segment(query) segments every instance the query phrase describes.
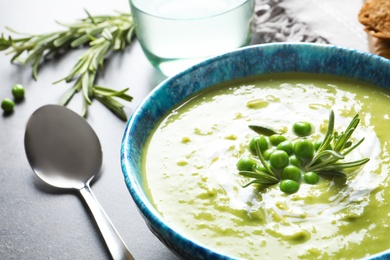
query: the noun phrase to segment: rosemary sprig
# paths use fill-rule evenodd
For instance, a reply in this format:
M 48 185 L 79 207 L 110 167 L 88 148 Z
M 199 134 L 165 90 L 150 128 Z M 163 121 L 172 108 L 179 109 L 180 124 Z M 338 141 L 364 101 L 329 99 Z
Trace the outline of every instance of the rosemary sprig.
M 60 31 L 50 33 L 35 35 L 24 35 L 24 37 L 16 38 L 2 34 L 0 38 L 0 51 L 9 50 L 6 54 L 12 54 L 11 62 L 16 62 L 24 65 L 31 64 L 33 78 L 37 79 L 39 67 L 43 64 L 44 60 L 67 53 L 68 49 L 77 48 L 83 45 L 89 45 L 89 47 L 79 59 L 67 76 L 55 82 L 56 83 L 63 81 L 69 82 L 74 81 L 74 85 L 62 96 L 59 103 L 66 106 L 75 94 L 81 92 L 83 96 L 83 108 L 81 114 L 86 117 L 88 106 L 92 104 L 93 99 L 96 99 L 109 109 L 116 115 L 123 120 L 127 119 L 123 109 L 124 106 L 113 98 L 118 98 L 127 101 L 131 101 L 132 97 L 126 93 L 128 88 L 118 91 L 111 89 L 101 87 L 95 84 L 98 72 L 103 69 L 103 64 L 110 51 L 120 51 L 130 44 L 134 34 L 134 23 L 131 14 L 121 13 L 117 15 L 107 16 L 92 16 L 86 11 L 88 17 L 71 24 L 58 23 L 66 28 Z M 11 29 L 7 28 L 10 32 L 21 34 Z
M 329 116 L 328 128 L 322 143 L 316 152 L 312 160 L 305 167 L 307 171 L 315 171 L 320 174 L 339 176 L 345 176 L 343 169 L 361 166 L 369 161 L 369 157 L 359 160 L 347 162 L 340 162 L 338 161 L 344 159 L 346 155 L 359 146 L 364 141 L 364 137 L 355 144 L 354 146 L 350 140 L 349 140 L 358 125 L 360 121 L 358 114 L 354 117 L 344 132 L 338 133 L 334 131 L 334 113 L 331 109 Z M 333 143 L 333 148 L 329 149 L 332 143 Z
M 260 184 L 270 185 L 275 184 L 279 182 L 279 178 L 277 176 L 268 165 L 261 151 L 260 144 L 261 143 L 257 140 L 255 143 L 255 147 L 258 158 L 263 166 L 264 167 L 264 171 L 259 170 L 255 165 L 252 170 L 253 171 L 239 171 L 239 174 L 248 177 L 252 178 L 254 179 L 249 182 L 242 186 L 245 187 L 255 183 Z

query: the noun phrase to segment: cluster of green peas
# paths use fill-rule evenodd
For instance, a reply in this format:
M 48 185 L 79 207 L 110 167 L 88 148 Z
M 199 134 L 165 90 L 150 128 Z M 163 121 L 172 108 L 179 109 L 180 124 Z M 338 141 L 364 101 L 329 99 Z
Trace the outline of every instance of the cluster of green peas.
M 9 113 L 13 111 L 14 109 L 15 104 L 14 100 L 18 101 L 22 100 L 24 98 L 25 92 L 23 85 L 19 84 L 14 84 L 11 91 L 14 98 L 15 99 L 13 100 L 9 98 L 4 98 L 1 103 L 1 107 L 2 109 L 5 113 Z
M 280 180 L 279 185 L 280 190 L 289 194 L 298 192 L 302 178 L 305 183 L 311 184 L 315 184 L 319 181 L 319 177 L 317 173 L 311 171 L 305 172 L 303 168 L 304 165 L 313 158 L 316 149 L 318 149 L 322 142 L 313 142 L 305 138 L 300 138 L 293 143 L 284 136 L 280 134 L 274 134 L 270 136 L 258 135 L 251 139 L 248 146 L 249 151 L 254 155 L 257 155 L 256 148 L 255 149 L 256 143 L 259 144 L 262 155 L 278 179 Z M 267 172 L 267 170 L 261 162 L 250 156 L 243 156 L 237 163 L 237 169 L 240 171 L 252 171 L 255 169 L 262 172 Z M 296 122 L 293 126 L 293 133 L 300 137 L 304 137 L 312 134 L 313 128 L 311 124 L 307 122 Z

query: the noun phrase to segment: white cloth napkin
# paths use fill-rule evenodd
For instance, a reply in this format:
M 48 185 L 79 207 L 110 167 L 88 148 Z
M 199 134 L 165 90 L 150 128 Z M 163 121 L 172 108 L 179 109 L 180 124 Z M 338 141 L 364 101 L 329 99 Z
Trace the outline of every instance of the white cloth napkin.
M 358 20 L 358 14 L 363 4 L 363 0 L 284 0 L 282 4 L 286 8 L 286 12 L 290 15 L 293 16 L 309 25 L 313 31 L 326 38 L 332 44 L 338 45 L 365 51 L 368 51 L 368 44 L 367 35 L 362 26 Z
M 364 1 L 358 0 L 329 0 L 325 1 L 321 0 L 256 0 L 254 27 L 254 40 L 256 43 L 273 42 L 304 42 L 327 43 L 360 50 L 365 52 L 369 50 L 367 35 L 358 20 L 358 13 Z

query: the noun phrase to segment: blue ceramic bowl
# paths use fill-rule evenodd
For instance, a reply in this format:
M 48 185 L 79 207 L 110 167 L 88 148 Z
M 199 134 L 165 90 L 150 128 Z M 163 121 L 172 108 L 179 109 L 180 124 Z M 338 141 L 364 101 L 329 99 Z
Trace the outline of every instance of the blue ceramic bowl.
M 326 45 L 302 44 L 263 44 L 265 45 L 252 46 L 209 59 L 188 69 L 181 73 L 166 80 L 156 87 L 136 109 L 129 120 L 123 138 L 121 150 L 121 164 L 126 183 L 131 195 L 152 232 L 168 247 L 178 255 L 186 259 L 228 259 L 230 258 L 190 240 L 170 227 L 160 214 L 156 211 L 148 197 L 144 184 L 140 161 L 143 147 L 152 130 L 163 116 L 175 106 L 189 96 L 200 90 L 221 82 L 250 76 L 276 72 L 306 72 L 344 76 L 368 82 L 390 90 L 390 61 L 371 54 L 349 49 Z M 390 259 L 390 251 L 371 257 L 375 259 Z

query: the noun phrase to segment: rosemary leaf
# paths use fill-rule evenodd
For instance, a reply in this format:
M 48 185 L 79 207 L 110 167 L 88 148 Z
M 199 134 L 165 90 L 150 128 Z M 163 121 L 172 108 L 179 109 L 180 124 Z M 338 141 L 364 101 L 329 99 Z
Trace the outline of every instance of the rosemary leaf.
M 267 126 L 259 125 L 249 125 L 248 127 L 252 130 L 259 134 L 265 135 L 266 136 L 270 136 L 274 134 L 278 134 L 279 133 L 275 130 Z
M 92 101 L 90 99 L 90 92 L 89 87 L 90 89 L 89 82 L 89 73 L 87 72 L 82 75 L 82 92 L 85 100 L 88 105 L 92 104 Z
M 332 109 L 329 114 L 329 118 L 327 131 L 324 138 L 322 143 L 318 149 L 318 153 L 319 152 L 326 150 L 329 146 L 333 138 L 332 136 L 334 128 L 334 113 Z
M 63 34 L 56 38 L 53 42 L 54 47 L 59 47 L 64 45 L 70 41 L 73 37 L 72 32 L 67 32 Z
M 260 142 L 258 139 L 255 143 L 255 147 L 256 153 L 259 159 L 266 170 L 268 174 L 269 174 L 275 177 L 276 179 L 276 176 L 274 172 L 272 170 L 268 165 L 268 164 L 265 159 L 262 153 L 260 146 Z
M 340 168 L 348 168 L 357 167 L 362 165 L 368 162 L 369 160 L 369 158 L 365 158 L 363 159 L 349 162 L 345 162 L 335 163 L 334 166 Z
M 40 53 L 36 58 L 33 63 L 32 65 L 33 71 L 33 77 L 36 81 L 37 80 L 38 74 L 38 69 L 40 62 L 40 61 L 42 57 L 43 53 Z
M 269 174 L 262 172 L 259 171 L 255 173 L 251 171 L 240 171 L 239 174 L 244 176 L 254 178 L 261 182 L 263 184 L 273 184 L 278 183 L 279 180 Z
M 324 171 L 320 171 L 316 172 L 320 175 L 322 175 L 332 177 L 340 177 L 345 178 L 346 176 L 346 174 L 340 171 L 334 170 L 322 170 Z
M 349 148 L 348 150 L 343 153 L 343 157 L 344 156 L 348 154 L 357 147 L 363 142 L 365 138 L 362 138 L 361 140 L 354 145 L 350 147 Z
M 79 37 L 78 38 L 73 40 L 70 44 L 71 47 L 74 48 L 75 48 L 84 44 L 85 44 L 90 41 L 93 40 L 89 34 L 90 33 L 83 35 Z
M 82 106 L 83 104 L 81 112 L 81 116 L 86 117 L 88 113 L 88 108 L 89 104 L 86 99 L 83 99 Z
M 0 51 L 8 49 L 11 45 L 12 47 L 13 42 L 11 37 L 9 36 L 7 40 L 4 35 L 3 33 L 0 38 Z
M 314 158 L 306 165 L 306 169 L 309 171 L 313 171 L 316 168 L 328 165 L 329 164 L 336 162 L 337 160 L 344 159 L 344 156 L 341 154 L 333 150 L 323 150 L 325 151 L 321 151 L 315 154 Z M 322 158 L 326 158 L 326 160 L 321 161 Z
M 116 115 L 116 116 L 125 121 L 127 120 L 127 117 L 123 109 L 123 105 L 121 105 L 121 104 L 110 97 L 99 96 L 95 96 L 95 98 L 105 106 Z
M 245 188 L 253 184 L 264 184 L 260 181 L 261 180 L 256 179 L 252 180 L 249 182 L 243 185 L 242 187 Z
M 98 23 L 96 23 L 94 18 L 85 8 L 84 12 L 85 11 L 88 17 L 91 21 L 91 23 L 96 25 Z
M 60 99 L 59 101 L 60 105 L 66 106 L 70 101 L 74 95 L 77 91 L 77 86 L 74 86 L 71 88 L 63 94 L 63 95 Z
M 21 55 L 23 54 L 24 50 L 15 50 L 14 55 L 11 60 L 11 63 L 14 63 L 20 56 Z M 9 54 L 11 53 L 6 53 Z

